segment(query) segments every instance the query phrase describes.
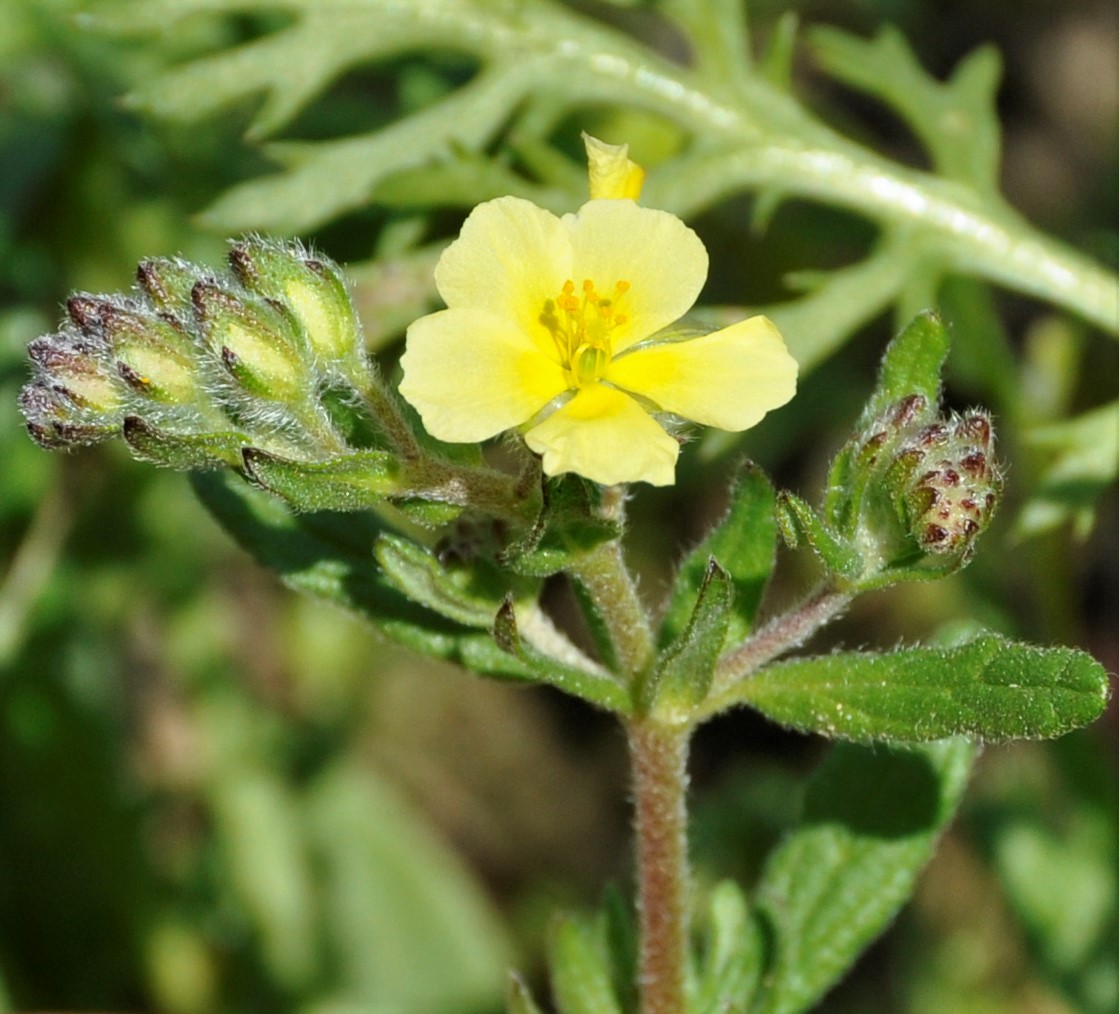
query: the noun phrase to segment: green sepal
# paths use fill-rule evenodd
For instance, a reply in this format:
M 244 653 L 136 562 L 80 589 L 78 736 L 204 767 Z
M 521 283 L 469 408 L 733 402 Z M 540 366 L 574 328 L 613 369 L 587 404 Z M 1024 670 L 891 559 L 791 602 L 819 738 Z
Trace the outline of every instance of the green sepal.
M 559 1014 L 623 1014 L 612 987 L 612 976 L 608 953 L 600 926 L 589 920 L 585 921 L 564 913 L 554 920 L 548 942 L 548 957 L 553 997 Z
M 494 644 L 492 634 L 458 624 L 411 601 L 393 585 L 378 566 L 371 551 L 378 538 L 388 530 L 385 522 L 371 512 L 293 514 L 281 501 L 257 489 L 230 471 L 193 473 L 191 481 L 197 496 L 226 531 L 261 564 L 274 570 L 288 587 L 340 606 L 365 618 L 382 634 L 421 653 L 460 664 L 477 673 L 515 679 L 534 679 L 534 670 Z
M 392 455 L 381 451 L 363 451 L 322 461 L 296 461 L 255 448 L 246 448 L 243 455 L 245 472 L 255 483 L 281 497 L 294 508 L 301 511 L 333 510 L 346 512 L 366 509 L 382 504 L 392 495 L 400 492 L 398 463 Z
M 566 569 L 578 558 L 603 542 L 619 537 L 620 529 L 618 523 L 596 516 L 602 492 L 593 484 L 575 475 L 568 475 L 556 480 L 547 481 L 542 485 L 543 501 L 541 510 L 533 526 L 503 551 L 501 561 L 519 573 L 535 577 L 546 577 Z
M 754 897 L 756 918 L 770 957 L 750 1009 L 751 1014 L 788 1014 L 808 1010 L 846 971 L 866 946 L 888 925 L 911 894 L 918 875 L 931 856 L 937 839 L 956 811 L 976 753 L 976 746 L 959 738 L 911 750 L 872 749 L 843 744 L 834 747 L 809 784 L 801 823 L 769 857 Z
M 321 364 L 355 377 L 361 376 L 363 342 L 359 322 L 339 269 L 327 258 L 313 256 L 298 246 L 251 236 L 234 244 L 229 253 L 230 263 L 241 284 L 257 295 L 284 306 L 297 324 L 303 345 Z
M 940 375 L 950 347 L 950 336 L 940 317 L 932 311 L 926 311 L 917 315 L 887 346 L 880 367 L 876 388 L 864 411 L 864 418 L 872 419 L 882 414 L 892 405 L 907 396 L 915 394 L 923 396 L 931 406 L 938 403 L 941 384 Z
M 918 647 L 885 654 L 845 653 L 779 662 L 736 685 L 720 707 L 735 703 L 750 705 L 780 724 L 834 738 L 863 742 L 882 741 L 917 743 L 963 734 L 991 741 L 1056 737 L 1093 721 L 1104 709 L 1108 696 L 1108 677 L 1103 667 L 1086 653 L 1070 648 L 1041 648 L 985 633 L 966 644 L 945 649 Z
M 581 667 L 558 660 L 527 643 L 519 628 L 514 603 L 508 596 L 499 609 L 494 620 L 493 637 L 499 647 L 520 662 L 534 680 L 546 683 L 590 703 L 619 714 L 629 714 L 632 710 L 629 694 L 625 687 L 606 672 Z
M 703 701 L 710 688 L 716 664 L 726 642 L 735 592 L 730 575 L 711 556 L 688 624 L 675 640 L 659 657 L 641 691 L 642 707 L 669 721 L 688 721 L 696 705 Z
M 462 505 L 412 498 L 394 500 L 394 506 L 411 520 L 427 528 L 438 529 L 452 522 L 462 514 L 464 509 Z
M 712 889 L 704 917 L 702 947 L 698 967 L 694 1011 L 724 1014 L 742 1014 L 751 1009 L 750 1000 L 759 984 L 765 950 L 765 942 L 758 923 L 752 916 L 742 889 L 735 882 L 727 880 L 719 883 Z
M 183 434 L 171 433 L 152 426 L 137 416 L 128 416 L 123 421 L 123 436 L 135 457 L 154 464 L 181 470 L 197 470 L 229 467 L 240 468 L 242 464 L 242 454 L 251 438 L 245 434 L 234 432 L 199 434 Z
M 507 1014 L 543 1014 L 543 1011 L 535 1001 L 528 986 L 518 972 L 511 972 L 508 977 L 506 995 L 506 1008 Z
M 660 644 L 664 647 L 676 639 L 690 622 L 700 590 L 708 578 L 709 561 L 713 557 L 726 572 L 733 588 L 733 610 L 729 615 L 727 643 L 738 643 L 750 633 L 774 564 L 777 538 L 776 499 L 773 487 L 765 473 L 753 463 L 746 463 L 734 481 L 725 515 L 696 548 L 690 552 L 679 566 L 672 592 L 659 633 Z
M 850 536 L 857 527 L 863 506 L 863 499 L 874 473 L 874 462 L 858 460 L 867 428 L 901 400 L 914 395 L 922 397 L 928 406 L 937 406 L 941 384 L 940 374 L 950 346 L 950 337 L 943 323 L 935 313 L 927 311 L 916 316 L 887 346 L 880 366 L 876 387 L 863 412 L 855 433 L 835 457 L 829 470 L 822 516 L 833 531 Z
M 863 562 L 855 548 L 835 535 L 821 520 L 814 509 L 806 501 L 787 491 L 782 491 L 777 495 L 776 508 L 777 525 L 786 544 L 792 549 L 806 543 L 817 555 L 829 572 L 854 580 L 862 572 Z
M 375 555 L 388 579 L 409 598 L 447 618 L 471 627 L 490 630 L 495 613 L 500 607 L 508 585 L 492 570 L 479 563 L 466 567 L 444 567 L 431 552 L 409 540 L 391 533 L 385 533 L 379 537 L 374 549 Z M 530 582 L 522 580 L 520 590 L 524 598 L 535 598 Z

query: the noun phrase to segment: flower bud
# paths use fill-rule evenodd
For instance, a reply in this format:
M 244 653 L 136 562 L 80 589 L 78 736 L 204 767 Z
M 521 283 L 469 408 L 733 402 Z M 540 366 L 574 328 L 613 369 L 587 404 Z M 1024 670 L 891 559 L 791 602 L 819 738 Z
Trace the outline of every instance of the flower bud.
M 964 559 L 971 554 L 973 541 L 991 520 L 1002 488 L 1002 475 L 993 455 L 993 437 L 989 417 L 982 412 L 974 411 L 963 416 L 925 426 L 908 438 L 896 457 L 887 479 L 902 517 L 906 520 L 910 533 L 924 552 Z
M 251 292 L 279 303 L 288 309 L 297 322 L 304 347 L 323 364 L 343 362 L 363 352 L 364 344 L 359 323 L 339 269 L 326 258 L 313 258 L 300 248 L 257 239 L 248 239 L 233 245 L 229 255 L 230 264 L 241 283 Z
M 101 414 L 110 414 L 120 408 L 123 400 L 121 386 L 105 362 L 105 348 L 97 342 L 66 334 L 57 334 L 40 337 L 28 344 L 28 355 L 39 369 L 41 378 L 53 390 L 75 407 Z
M 196 318 L 208 345 L 219 357 L 226 370 L 248 394 L 276 402 L 293 402 L 304 397 L 314 378 L 295 348 L 289 322 L 270 306 L 244 301 L 211 283 L 198 281 L 191 292 Z
M 189 313 L 192 303 L 192 289 L 199 280 L 200 273 L 198 268 L 188 262 L 179 259 L 155 258 L 141 262 L 137 269 L 137 282 L 150 302 L 156 309 L 174 313 Z
M 63 333 L 39 337 L 28 345 L 28 354 L 36 368 L 36 379 L 21 390 L 19 403 L 30 433 L 37 442 L 48 448 L 59 448 L 94 443 L 114 433 L 121 421 L 127 392 L 107 361 L 103 344 L 72 333 Z

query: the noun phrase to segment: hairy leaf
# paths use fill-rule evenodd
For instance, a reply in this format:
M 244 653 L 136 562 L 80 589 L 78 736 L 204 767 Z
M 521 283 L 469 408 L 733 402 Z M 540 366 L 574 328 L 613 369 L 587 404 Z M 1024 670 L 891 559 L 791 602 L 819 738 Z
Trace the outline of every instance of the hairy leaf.
M 603 708 L 621 713 L 628 713 L 631 709 L 630 697 L 626 688 L 609 673 L 601 669 L 566 642 L 557 643 L 554 639 L 562 636 L 553 630 L 547 618 L 537 612 L 531 615 L 533 624 L 546 626 L 545 634 L 552 642 L 548 653 L 534 646 L 518 618 L 512 599 L 506 599 L 495 617 L 493 636 L 500 648 L 517 660 L 532 677 Z
M 931 855 L 937 837 L 956 811 L 976 750 L 964 740 L 950 740 L 908 752 L 837 745 L 809 784 L 802 823 L 772 854 L 757 889 L 755 903 L 762 932 L 770 940 L 771 957 L 762 977 L 763 991 L 749 1009 L 755 1014 L 793 1014 L 809 1009 L 845 972 L 865 947 L 887 926 L 911 893 L 918 874 Z
M 593 924 L 566 915 L 558 917 L 553 926 L 549 941 L 548 954 L 553 994 L 559 1014 L 622 1014 L 612 988 L 612 979 L 607 951 L 600 928 Z
M 709 561 L 713 558 L 727 574 L 733 591 L 733 611 L 727 629 L 727 642 L 741 641 L 750 631 L 774 564 L 777 535 L 775 515 L 775 494 L 769 479 L 761 469 L 747 462 L 732 486 L 727 511 L 719 522 L 697 547 L 691 551 L 680 565 L 660 632 L 661 645 L 666 645 L 679 636 L 691 619 L 698 594 L 708 579 Z
M 374 544 L 388 529 L 373 513 L 361 512 L 342 515 L 327 512 L 292 515 L 279 501 L 251 488 L 231 472 L 206 472 L 191 475 L 196 494 L 227 532 L 263 565 L 275 571 L 287 586 L 359 613 L 384 635 L 430 656 L 455 661 L 476 672 L 524 679 L 531 676 L 531 670 L 512 656 L 499 650 L 488 633 L 470 629 L 411 602 L 379 569 L 373 555 Z
M 1091 722 L 1103 712 L 1108 696 L 1108 677 L 1103 667 L 1086 653 L 1073 649 L 1036 647 L 987 634 L 953 649 L 913 648 L 885 654 L 843 653 L 776 663 L 733 689 L 734 700 L 753 706 L 781 724 L 835 738 L 863 741 L 923 742 L 963 734 L 991 741 L 1055 737 Z
M 643 691 L 646 705 L 654 709 L 664 718 L 678 716 L 685 721 L 694 711 L 694 707 L 706 697 L 713 678 L 715 666 L 725 644 L 734 600 L 734 590 L 730 575 L 711 557 L 688 624 L 675 640 L 662 653 Z

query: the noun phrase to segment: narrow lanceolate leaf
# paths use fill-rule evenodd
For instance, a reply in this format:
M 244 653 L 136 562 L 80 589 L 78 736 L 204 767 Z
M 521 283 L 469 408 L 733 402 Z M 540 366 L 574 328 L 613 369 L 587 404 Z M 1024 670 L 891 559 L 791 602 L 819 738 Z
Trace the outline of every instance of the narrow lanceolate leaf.
M 733 1014 L 750 1010 L 750 1000 L 757 987 L 766 946 L 758 921 L 752 918 L 741 887 L 730 881 L 723 881 L 713 888 L 708 906 L 701 959 L 697 971 L 697 988 L 694 1009 L 699 1014 Z
M 180 470 L 198 470 L 241 465 L 243 448 L 250 441 L 246 435 L 234 432 L 203 434 L 176 434 L 156 428 L 132 415 L 124 420 L 123 435 L 133 454 L 141 460 Z
M 500 583 L 496 574 L 489 570 L 483 571 L 478 566 L 444 567 L 431 552 L 405 538 L 387 533 L 380 536 L 375 546 L 375 555 L 389 581 L 409 598 L 443 616 L 466 626 L 489 630 L 506 593 L 508 582 Z M 526 592 L 532 587 L 524 578 L 520 580 L 521 589 Z
M 596 926 L 578 920 L 572 916 L 560 916 L 553 925 L 548 951 L 553 995 L 559 1014 L 621 1014 L 621 1009 L 613 992 L 607 951 Z
M 694 706 L 705 698 L 710 688 L 716 664 L 725 644 L 734 598 L 734 590 L 730 576 L 713 557 L 709 561 L 693 612 L 687 625 L 674 642 L 662 653 L 643 690 L 644 704 L 668 720 L 678 717 L 686 721 L 694 711 Z
M 292 460 L 254 448 L 247 448 L 244 453 L 244 466 L 247 473 L 256 483 L 280 496 L 297 510 L 308 511 L 332 510 L 337 511 L 356 511 L 383 504 L 390 495 L 399 493 L 397 461 L 390 455 L 380 451 L 363 451 L 322 462 L 304 462 Z
M 631 711 L 631 702 L 627 689 L 607 671 L 597 668 L 594 663 L 577 652 L 569 643 L 557 644 L 561 652 L 571 655 L 569 659 L 562 660 L 556 655 L 546 653 L 533 646 L 520 628 L 514 604 L 511 598 L 507 598 L 498 611 L 494 621 L 493 638 L 499 648 L 520 663 L 530 679 L 549 684 L 565 692 L 608 710 L 626 714 Z
M 506 1008 L 507 1014 L 543 1014 L 541 1009 L 536 1003 L 527 985 L 518 973 L 511 973 L 508 980 L 508 986 L 506 996 Z
M 373 555 L 373 546 L 386 529 L 377 517 L 365 511 L 342 515 L 328 512 L 293 515 L 284 505 L 228 471 L 197 473 L 191 478 L 197 495 L 228 533 L 263 565 L 272 569 L 286 585 L 360 614 L 384 635 L 425 654 L 457 662 L 478 673 L 521 679 L 532 678 L 532 671 L 514 656 L 498 649 L 490 634 L 452 621 L 409 600 L 382 573 Z
M 1092 721 L 1102 713 L 1108 697 L 1108 676 L 1101 665 L 1082 651 L 1066 648 L 1041 648 L 985 634 L 964 645 L 948 649 L 914 648 L 886 654 L 844 653 L 774 664 L 733 689 L 734 702 L 748 704 L 781 724 L 835 738 L 863 741 L 923 742 L 961 734 L 992 741 L 1056 737 Z
M 976 750 L 964 740 L 951 740 L 907 751 L 837 745 L 809 785 L 802 822 L 771 856 L 756 891 L 755 904 L 763 935 L 770 943 L 770 961 L 762 976 L 762 991 L 748 1009 L 754 1014 L 795 1014 L 809 1009 L 850 967 L 865 947 L 886 927 L 909 896 L 919 872 L 930 857 L 937 837 L 956 811 Z
M 734 606 L 727 629 L 727 642 L 738 643 L 749 633 L 773 567 L 777 536 L 774 490 L 765 473 L 753 463 L 747 463 L 731 489 L 728 509 L 721 521 L 685 559 L 680 566 L 660 632 L 660 643 L 665 646 L 678 637 L 690 621 L 699 592 L 706 579 L 709 560 L 713 557 L 728 576 L 733 589 Z
M 787 491 L 782 491 L 777 497 L 777 520 L 783 539 L 792 549 L 804 543 L 812 549 L 830 572 L 849 578 L 855 578 L 861 573 L 863 562 L 857 550 L 850 544 L 837 536 L 823 523 L 814 509 L 802 499 Z M 843 509 L 836 496 L 835 514 Z

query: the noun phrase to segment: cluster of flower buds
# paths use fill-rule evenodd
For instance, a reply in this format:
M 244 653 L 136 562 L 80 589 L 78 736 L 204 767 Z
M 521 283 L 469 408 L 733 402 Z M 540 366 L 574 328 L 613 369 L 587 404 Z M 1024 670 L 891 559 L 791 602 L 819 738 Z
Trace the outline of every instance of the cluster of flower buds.
M 906 540 L 921 552 L 963 564 L 970 558 L 975 539 L 992 519 L 1002 488 L 1002 474 L 993 452 L 993 432 L 988 415 L 975 409 L 961 416 L 937 419 L 934 407 L 924 395 L 912 394 L 894 403 L 864 429 L 853 458 L 867 475 L 867 499 L 884 497 Z
M 67 302 L 68 320 L 57 333 L 38 338 L 28 346 L 36 376 L 21 393 L 21 407 L 31 434 L 44 447 L 64 448 L 93 443 L 121 433 L 138 449 L 130 434 L 143 434 L 143 456 L 158 459 L 161 433 L 170 447 L 184 438 L 209 440 L 222 433 L 232 445 L 252 445 L 312 459 L 323 446 L 335 451 L 342 442 L 322 402 L 323 391 L 332 386 L 360 387 L 368 369 L 360 328 L 338 267 L 300 247 L 250 238 L 232 245 L 228 272 L 218 275 L 179 259 L 153 259 L 139 265 L 136 290 L 127 295 L 75 295 Z

